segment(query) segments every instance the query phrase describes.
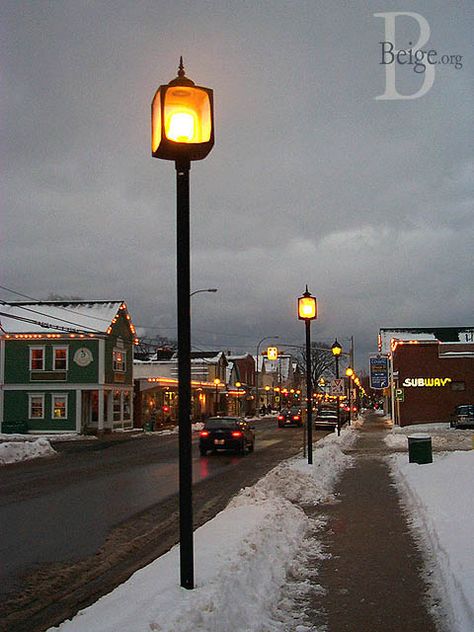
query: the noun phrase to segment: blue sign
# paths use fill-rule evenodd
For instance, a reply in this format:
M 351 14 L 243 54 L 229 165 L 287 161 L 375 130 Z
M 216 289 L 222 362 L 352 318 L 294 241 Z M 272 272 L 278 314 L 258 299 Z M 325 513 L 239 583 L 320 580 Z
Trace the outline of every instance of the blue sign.
M 380 354 L 369 357 L 369 364 L 370 386 L 373 389 L 383 389 L 389 387 L 389 374 L 388 357 Z

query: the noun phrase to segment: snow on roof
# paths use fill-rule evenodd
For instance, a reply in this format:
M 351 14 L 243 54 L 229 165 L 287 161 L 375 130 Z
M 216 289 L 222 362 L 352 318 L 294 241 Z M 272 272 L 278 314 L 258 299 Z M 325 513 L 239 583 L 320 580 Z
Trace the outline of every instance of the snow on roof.
M 69 331 L 74 330 L 90 333 L 106 333 L 122 305 L 125 306 L 124 301 L 73 301 L 19 302 L 4 303 L 0 304 L 0 328 L 5 333 L 33 333 Z
M 428 328 L 381 328 L 379 331 L 379 350 L 383 353 L 389 353 L 392 339 L 406 341 L 410 340 L 425 341 L 454 342 L 474 342 L 474 327 L 444 327 Z

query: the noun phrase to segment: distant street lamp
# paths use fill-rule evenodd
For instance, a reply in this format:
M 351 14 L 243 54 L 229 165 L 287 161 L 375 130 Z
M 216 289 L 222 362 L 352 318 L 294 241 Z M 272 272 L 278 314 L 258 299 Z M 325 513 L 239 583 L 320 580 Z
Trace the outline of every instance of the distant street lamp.
M 348 379 L 348 392 L 349 414 L 349 425 L 351 424 L 352 418 L 352 379 L 354 375 L 354 370 L 350 367 L 348 367 L 345 372 Z
M 257 345 L 256 366 L 255 382 L 256 392 L 256 414 L 259 415 L 259 383 L 258 385 L 259 379 L 259 352 L 260 346 L 265 340 L 274 339 L 279 339 L 279 336 L 268 336 L 263 338 L 259 341 Z
M 308 454 L 308 464 L 312 464 L 312 392 L 311 369 L 311 333 L 310 331 L 311 321 L 317 318 L 317 303 L 316 298 L 311 295 L 306 285 L 306 290 L 302 296 L 298 299 L 298 319 L 305 321 L 306 347 L 306 376 L 307 398 L 307 432 Z
M 219 385 L 221 382 L 219 378 L 215 378 L 214 380 L 215 388 L 215 409 L 214 413 L 216 417 L 217 416 L 218 408 L 218 389 Z
M 269 392 L 271 387 L 268 385 L 265 386 L 266 396 L 266 402 L 267 412 L 268 414 L 269 398 Z
M 339 379 L 339 358 L 342 352 L 342 348 L 336 339 L 331 348 L 331 350 L 335 359 L 336 371 L 336 379 Z M 337 431 L 339 437 L 340 435 L 340 400 L 338 395 L 337 397 Z
M 239 416 L 241 407 L 240 404 L 240 389 L 242 385 L 240 381 L 236 381 L 235 383 L 235 387 L 236 387 L 238 392 L 236 400 L 236 412 L 237 416 Z
M 204 159 L 212 149 L 214 142 L 213 105 L 213 93 L 211 89 L 197 86 L 185 74 L 181 57 L 177 77 L 165 85 L 160 85 L 153 99 L 151 111 L 152 143 L 152 157 L 174 161 L 177 175 L 177 248 L 178 382 L 179 458 L 180 585 L 191 590 L 194 586 L 192 483 L 191 379 L 190 260 L 189 174 L 191 161 Z

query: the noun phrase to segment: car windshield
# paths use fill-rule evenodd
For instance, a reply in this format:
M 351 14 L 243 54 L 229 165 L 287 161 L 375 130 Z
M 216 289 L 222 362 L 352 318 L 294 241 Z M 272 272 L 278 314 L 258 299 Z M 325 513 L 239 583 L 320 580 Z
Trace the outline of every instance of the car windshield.
M 239 424 L 240 420 L 236 418 L 209 418 L 205 423 L 205 429 L 228 428 L 233 428 Z
M 460 415 L 474 415 L 474 405 L 463 405 L 457 407 L 457 414 Z

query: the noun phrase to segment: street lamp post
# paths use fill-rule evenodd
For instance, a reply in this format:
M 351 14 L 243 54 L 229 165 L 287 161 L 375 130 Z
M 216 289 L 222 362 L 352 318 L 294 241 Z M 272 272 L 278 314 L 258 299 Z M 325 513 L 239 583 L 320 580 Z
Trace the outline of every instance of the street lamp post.
M 259 341 L 257 345 L 256 366 L 255 382 L 256 394 L 256 415 L 260 414 L 259 413 L 259 375 L 259 352 L 260 346 L 265 340 L 274 339 L 279 339 L 279 336 L 268 336 L 263 338 Z
M 214 412 L 215 416 L 217 416 L 218 408 L 218 387 L 220 383 L 220 379 L 219 378 L 215 378 L 214 380 L 215 388 L 215 401 Z
M 349 414 L 349 425 L 351 425 L 352 417 L 352 379 L 354 375 L 354 370 L 350 367 L 348 367 L 345 372 L 348 379 L 348 392 Z
M 186 77 L 181 57 L 177 77 L 165 85 L 160 85 L 153 99 L 151 111 L 152 133 L 152 157 L 174 161 L 177 175 L 177 289 L 178 384 L 179 458 L 180 583 L 183 588 L 194 589 L 192 487 L 191 379 L 190 256 L 189 175 L 191 161 L 204 159 L 212 149 L 214 142 L 213 107 L 213 91 L 197 85 Z
M 336 339 L 331 348 L 331 350 L 335 359 L 336 373 L 336 379 L 339 379 L 339 358 L 342 352 L 342 348 Z M 337 433 L 340 437 L 340 400 L 338 394 L 337 399 Z
M 316 298 L 311 296 L 306 285 L 306 290 L 302 296 L 298 299 L 298 319 L 305 321 L 306 349 L 306 375 L 307 397 L 307 432 L 308 454 L 308 464 L 312 464 L 312 391 L 311 368 L 311 336 L 310 331 L 311 321 L 317 318 L 317 303 Z

